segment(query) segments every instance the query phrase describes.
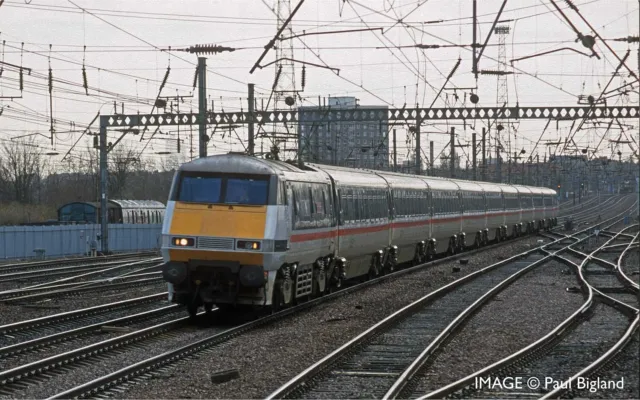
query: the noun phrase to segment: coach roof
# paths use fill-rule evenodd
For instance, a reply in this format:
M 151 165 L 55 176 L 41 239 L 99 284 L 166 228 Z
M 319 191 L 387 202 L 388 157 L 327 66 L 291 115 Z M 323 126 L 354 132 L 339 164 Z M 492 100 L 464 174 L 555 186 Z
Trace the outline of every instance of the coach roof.
M 234 173 L 268 175 L 272 175 L 282 171 L 293 172 L 304 172 L 295 166 L 283 162 L 270 160 L 261 159 L 241 154 L 221 154 L 200 158 L 184 164 L 178 169 L 181 171 L 204 172 Z

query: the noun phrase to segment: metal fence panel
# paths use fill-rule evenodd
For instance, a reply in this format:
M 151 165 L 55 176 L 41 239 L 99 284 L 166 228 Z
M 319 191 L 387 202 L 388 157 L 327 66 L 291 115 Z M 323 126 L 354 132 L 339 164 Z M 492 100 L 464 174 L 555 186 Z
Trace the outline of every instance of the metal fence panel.
M 87 225 L 39 226 L 0 226 L 0 259 L 31 258 L 36 255 L 35 250 L 43 248 L 46 257 L 56 257 L 76 255 L 81 255 L 89 251 L 91 241 L 95 240 L 100 231 L 100 226 L 95 224 Z M 159 249 L 162 224 L 109 224 L 110 250 L 116 252 L 124 252 L 145 251 Z

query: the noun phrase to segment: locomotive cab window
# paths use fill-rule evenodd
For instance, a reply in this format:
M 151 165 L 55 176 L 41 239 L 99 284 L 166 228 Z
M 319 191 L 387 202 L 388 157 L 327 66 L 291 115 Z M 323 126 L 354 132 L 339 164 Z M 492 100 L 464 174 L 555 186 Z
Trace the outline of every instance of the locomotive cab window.
M 182 202 L 193 203 L 216 204 L 231 204 L 260 206 L 269 204 L 269 175 L 263 175 L 248 176 L 244 175 L 200 173 L 192 172 L 183 172 L 180 177 L 178 188 L 172 195 L 172 199 Z
M 268 190 L 268 181 L 266 180 L 243 179 L 229 178 L 227 182 L 224 204 L 230 204 L 265 205 L 267 204 Z

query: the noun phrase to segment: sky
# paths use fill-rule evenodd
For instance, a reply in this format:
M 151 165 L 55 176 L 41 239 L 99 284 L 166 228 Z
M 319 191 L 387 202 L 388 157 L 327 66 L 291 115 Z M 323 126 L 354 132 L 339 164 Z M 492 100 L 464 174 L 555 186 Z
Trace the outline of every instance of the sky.
M 236 111 L 247 107 L 247 83 L 255 83 L 257 104 L 267 103 L 275 75 L 275 65 L 250 71 L 277 28 L 275 0 L 129 0 L 5 0 L 0 7 L 1 59 L 5 64 L 0 80 L 0 144 L 23 139 L 33 140 L 39 151 L 59 154 L 50 156 L 53 165 L 63 166 L 62 158 L 75 144 L 70 157 L 85 158 L 91 138 L 82 134 L 97 113 L 113 115 L 115 99 L 118 111 L 130 114 L 150 112 L 168 67 L 171 71 L 160 96 L 185 96 L 179 106 L 181 111 L 197 111 L 197 92 L 193 89 L 196 55 L 176 50 L 199 44 L 215 44 L 236 48 L 234 52 L 207 55 L 207 94 L 214 111 Z M 301 105 L 316 105 L 319 97 L 356 96 L 361 105 L 444 107 L 472 107 L 468 96 L 473 92 L 480 97 L 479 106 L 496 106 L 498 82 L 495 75 L 479 75 L 477 82 L 471 71 L 472 0 L 305 0 L 292 22 L 293 33 L 308 35 L 280 43 L 292 46 L 294 59 L 340 69 L 339 74 L 330 69 L 308 66 Z M 620 62 L 597 38 L 595 50 L 601 59 L 584 55 L 590 51 L 576 41 L 577 35 L 549 0 L 509 0 L 500 19 L 511 28 L 505 39 L 506 65 L 498 64 L 498 37 L 493 34 L 479 64 L 479 69 L 511 71 L 507 76 L 508 106 L 578 105 L 579 96 L 600 96 Z M 627 65 L 638 75 L 638 44 L 610 40 L 639 34 L 638 0 L 573 0 L 581 15 L 621 58 L 630 49 Z M 500 138 L 513 152 L 524 148 L 527 154 L 548 154 L 556 148 L 544 143 L 562 140 L 572 133 L 572 122 L 551 122 L 545 131 L 546 121 L 512 121 L 508 136 Z M 151 142 L 129 135 L 119 145 L 140 151 L 143 158 L 160 160 L 178 157 L 176 142 L 180 136 L 182 162 L 197 154 L 196 138 L 190 145 L 191 129 L 184 127 L 163 129 Z M 638 138 L 638 120 L 621 120 L 622 126 L 613 126 L 602 140 L 609 123 L 589 124 L 573 137 L 580 148 L 598 149 L 598 156 L 611 156 L 610 140 L 619 139 L 623 131 Z M 470 143 L 474 124 L 440 121 L 423 127 L 422 145 L 428 155 L 428 141 L 434 141 L 437 154 L 447 144 L 449 126 L 456 126 L 460 143 Z M 216 130 L 209 145 L 209 154 L 242 151 L 246 136 L 244 126 L 231 131 Z M 478 0 L 478 42 L 483 42 L 503 1 L 499 0 Z M 594 34 L 587 24 L 563 0 L 554 0 L 583 35 Z M 630 94 L 611 96 L 608 105 L 638 105 L 638 82 Z M 398 158 L 402 161 L 412 150 L 404 129 L 399 127 Z M 48 75 L 50 67 L 54 79 L 52 97 L 55 135 L 51 145 Z M 634 81 L 624 66 L 608 86 L 609 90 Z M 462 62 L 448 83 L 441 97 L 435 98 L 458 59 Z M 24 91 L 19 91 L 19 74 L 15 66 L 31 68 L 31 74 L 24 73 Z M 301 64 L 294 64 L 296 90 L 301 90 Z M 510 60 L 564 48 L 568 49 L 511 63 Z M 450 47 L 422 50 L 414 48 L 415 43 Z M 273 63 L 277 52 L 271 49 L 261 64 Z M 367 31 L 311 35 L 320 32 L 330 32 L 371 28 Z M 625 156 L 632 154 L 628 144 L 618 146 Z M 86 72 L 89 96 L 83 86 L 83 65 Z M 110 131 L 108 141 L 115 141 L 119 133 Z M 90 127 L 92 134 L 98 131 L 97 123 Z M 474 125 L 479 133 L 483 122 Z M 299 0 L 290 0 L 293 9 Z

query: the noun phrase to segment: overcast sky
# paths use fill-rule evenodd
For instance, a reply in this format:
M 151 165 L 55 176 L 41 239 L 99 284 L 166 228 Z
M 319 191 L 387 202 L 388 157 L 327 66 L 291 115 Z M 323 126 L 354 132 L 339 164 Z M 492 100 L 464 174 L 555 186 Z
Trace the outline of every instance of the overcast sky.
M 125 102 L 125 113 L 149 113 L 168 66 L 172 68 L 162 96 L 195 95 L 180 105 L 181 110 L 197 110 L 197 95 L 192 88 L 197 55 L 157 50 L 178 49 L 197 44 L 217 44 L 238 48 L 237 52 L 208 55 L 207 91 L 216 111 L 246 109 L 247 82 L 256 83 L 259 104 L 269 96 L 275 73 L 275 65 L 248 73 L 275 32 L 274 0 L 96 1 L 92 0 L 5 0 L 0 9 L 0 27 L 4 62 L 33 69 L 30 77 L 25 73 L 22 99 L 1 99 L 0 142 L 35 132 L 38 144 L 50 152 L 49 127 L 48 61 L 55 79 L 53 87 L 53 110 L 56 132 L 53 149 L 64 155 L 96 113 L 113 114 L 113 101 Z M 384 34 L 379 31 L 307 36 L 293 42 L 294 59 L 340 68 L 339 75 L 327 69 L 308 67 L 303 106 L 317 103 L 318 96 L 358 96 L 361 105 L 429 106 L 459 57 L 462 63 L 447 86 L 461 88 L 457 93 L 447 90 L 434 106 L 470 107 L 468 88 L 476 88 L 469 47 L 452 47 L 436 49 L 393 48 L 417 44 L 468 45 L 472 42 L 472 0 L 306 0 L 291 24 L 295 33 L 384 27 Z M 595 48 L 601 60 L 568 50 L 513 63 L 508 80 L 509 106 L 576 105 L 579 95 L 600 95 L 620 62 L 598 39 Z M 509 20 L 510 33 L 506 38 L 506 60 L 510 60 L 565 47 L 588 53 L 549 0 L 510 0 L 500 18 Z M 605 40 L 638 34 L 638 0 L 572 0 L 584 17 Z M 514 122 L 511 139 L 512 151 L 523 148 L 531 152 L 545 125 L 544 121 Z M 502 0 L 478 0 L 479 41 L 484 41 Z M 233 134 L 216 132 L 210 144 L 209 154 L 243 149 L 238 138 L 246 137 L 243 127 Z M 480 75 L 475 92 L 480 96 L 479 106 L 496 106 L 497 84 L 496 76 Z M 162 130 L 168 134 L 146 146 L 145 156 L 160 158 L 155 152 L 176 151 L 177 128 Z M 20 96 L 18 70 L 6 65 L 0 79 L 1 97 Z M 575 139 L 581 147 L 596 148 L 606 128 L 607 123 L 578 132 Z M 627 65 L 638 74 L 638 43 L 607 41 L 620 58 L 631 49 Z M 480 69 L 498 69 L 498 37 L 493 35 L 480 63 Z M 553 123 L 546 129 L 541 144 L 568 136 L 571 122 Z M 575 26 L 585 35 L 593 32 L 563 0 L 555 0 Z M 428 154 L 428 140 L 436 141 L 436 154 L 446 143 L 448 136 L 427 132 L 421 140 Z M 638 84 L 630 96 L 610 97 L 609 104 L 638 105 Z M 600 146 L 600 155 L 611 155 L 607 139 L 618 139 L 622 130 L 613 128 Z M 608 89 L 633 81 L 623 67 Z M 189 157 L 189 128 L 180 128 L 183 156 Z M 460 142 L 471 141 L 472 126 L 457 125 Z M 403 131 L 398 146 L 400 160 L 408 153 Z M 137 136 L 122 142 L 124 146 L 143 148 Z M 638 120 L 627 120 L 629 133 L 638 136 Z M 445 122 L 422 129 L 428 132 L 449 130 Z M 302 65 L 295 65 L 296 89 L 300 90 Z M 82 69 L 84 59 L 90 96 L 84 92 Z M 82 139 L 73 153 L 81 156 L 87 145 Z M 262 63 L 272 62 L 277 54 L 272 49 Z M 536 151 L 542 156 L 548 146 L 539 145 Z M 402 18 L 410 27 L 393 22 Z M 631 152 L 626 145 L 620 149 L 627 155 Z M 299 0 L 290 0 L 294 8 Z

